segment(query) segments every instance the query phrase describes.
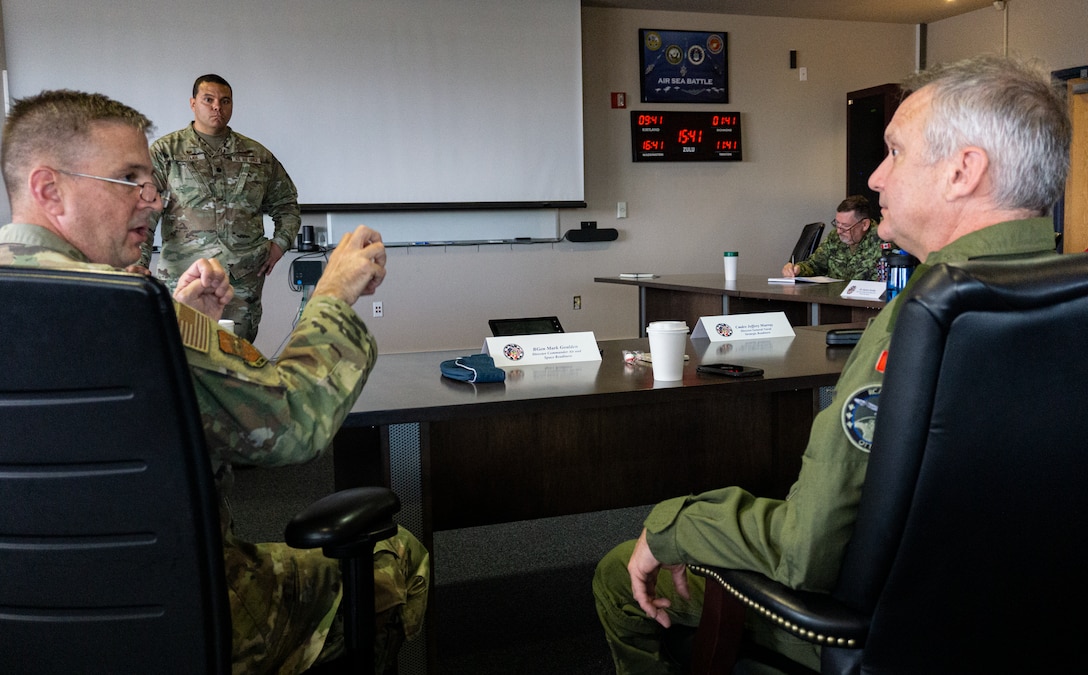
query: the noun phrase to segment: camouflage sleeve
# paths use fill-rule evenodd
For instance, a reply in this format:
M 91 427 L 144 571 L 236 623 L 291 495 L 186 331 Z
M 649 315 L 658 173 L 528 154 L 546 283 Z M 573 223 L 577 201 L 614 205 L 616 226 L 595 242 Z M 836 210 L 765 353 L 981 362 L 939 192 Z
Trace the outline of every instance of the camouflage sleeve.
M 828 270 L 829 248 L 826 241 L 819 245 L 810 257 L 805 260 L 798 263 L 799 270 L 796 276 L 817 276 L 827 274 Z
M 151 145 L 150 152 L 152 161 L 153 179 L 157 187 L 161 190 L 165 189 L 167 184 L 166 176 L 165 155 L 161 150 L 159 142 Z M 149 216 L 147 240 L 141 246 L 141 256 L 137 263 L 150 270 L 150 262 L 155 234 L 162 214 L 156 212 Z
M 280 161 L 273 159 L 273 170 L 268 183 L 262 210 L 272 218 L 274 225 L 273 241 L 285 252 L 293 246 L 301 224 L 300 210 L 298 203 L 297 189 Z
M 183 305 L 177 305 L 179 323 L 215 470 L 224 462 L 274 466 L 302 463 L 322 454 L 328 446 L 359 395 L 376 359 L 376 342 L 354 310 L 341 300 L 320 295 L 309 302 L 277 361 L 268 361 L 253 345 L 222 329 L 209 317 Z

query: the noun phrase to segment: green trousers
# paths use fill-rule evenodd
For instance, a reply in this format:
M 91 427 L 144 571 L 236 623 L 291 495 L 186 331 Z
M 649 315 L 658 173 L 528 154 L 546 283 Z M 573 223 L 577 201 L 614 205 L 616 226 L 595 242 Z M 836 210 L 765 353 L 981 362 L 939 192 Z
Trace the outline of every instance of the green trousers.
M 635 540 L 618 545 L 602 559 L 594 572 L 593 587 L 597 612 L 615 663 L 617 675 L 679 675 L 686 671 L 664 649 L 665 629 L 654 620 L 649 618 L 633 598 L 627 564 L 634 549 Z M 746 634 L 751 639 L 815 670 L 819 670 L 819 652 L 817 647 L 776 628 L 758 616 L 748 613 L 745 623 Z M 689 572 L 687 576 L 691 599 L 686 601 L 676 592 L 670 571 L 662 570 L 657 581 L 657 594 L 671 600 L 672 606 L 667 610 L 674 626 L 698 626 L 702 611 L 705 579 Z
M 645 611 L 633 600 L 629 573 L 626 566 L 634 548 L 635 540 L 621 544 L 604 556 L 597 566 L 593 581 L 593 589 L 597 610 L 616 668 L 617 675 L 668 674 L 680 674 L 686 672 L 662 649 L 666 629 L 655 621 L 647 617 Z M 678 595 L 672 582 L 671 572 L 663 571 L 658 578 L 657 593 L 672 600 L 672 606 L 667 610 L 674 625 L 697 626 L 701 615 L 705 579 L 688 573 L 688 578 L 691 600 L 685 600 Z

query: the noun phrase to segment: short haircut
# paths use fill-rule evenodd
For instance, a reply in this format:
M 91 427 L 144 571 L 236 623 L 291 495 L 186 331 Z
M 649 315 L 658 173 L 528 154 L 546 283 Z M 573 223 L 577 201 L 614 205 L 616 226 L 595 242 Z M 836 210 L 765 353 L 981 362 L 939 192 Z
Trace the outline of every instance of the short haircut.
M 1048 73 L 1036 64 L 1021 60 L 994 56 L 981 56 L 950 64 L 938 66 L 909 78 L 903 85 L 908 92 L 926 88 L 932 90 L 932 109 L 924 133 L 927 145 L 927 161 L 936 162 L 967 146 L 981 147 L 988 155 L 996 205 L 1002 208 L 1025 209 L 1045 215 L 1061 196 L 1069 169 L 1069 154 L 1072 130 L 1063 93 L 1052 81 Z
M 837 206 L 836 212 L 846 213 L 847 212 L 856 212 L 864 219 L 872 219 L 869 199 L 862 195 L 850 195 Z
M 118 123 L 128 125 L 149 136 L 153 131 L 153 125 L 147 117 L 130 107 L 101 94 L 67 90 L 52 90 L 15 101 L 4 125 L 0 163 L 10 199 L 13 205 L 21 192 L 31 170 L 40 163 L 69 166 L 79 159 L 86 150 L 86 144 L 95 123 Z
M 231 85 L 222 77 L 216 74 L 211 73 L 197 77 L 193 84 L 192 97 L 195 99 L 199 91 L 199 86 L 201 83 L 208 82 L 225 86 L 232 91 Z

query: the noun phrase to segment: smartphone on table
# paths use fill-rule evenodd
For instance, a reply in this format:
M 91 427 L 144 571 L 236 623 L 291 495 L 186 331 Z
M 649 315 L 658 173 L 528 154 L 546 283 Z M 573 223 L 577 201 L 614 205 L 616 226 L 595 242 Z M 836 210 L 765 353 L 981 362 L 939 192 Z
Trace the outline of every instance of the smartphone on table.
M 697 367 L 697 371 L 703 373 L 714 374 L 732 377 L 750 377 L 762 375 L 764 371 L 760 368 L 733 364 L 713 363 L 715 364 L 704 364 Z

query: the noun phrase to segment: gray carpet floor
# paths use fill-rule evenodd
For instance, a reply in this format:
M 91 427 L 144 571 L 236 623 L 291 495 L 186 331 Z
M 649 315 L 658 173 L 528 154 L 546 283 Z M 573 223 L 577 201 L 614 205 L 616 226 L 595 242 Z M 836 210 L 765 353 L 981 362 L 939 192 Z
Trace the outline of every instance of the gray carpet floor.
M 427 630 L 435 673 L 439 675 L 555 675 L 608 675 L 615 672 L 595 613 L 590 583 L 596 561 L 616 544 L 637 535 L 649 506 L 612 511 L 437 532 L 434 537 L 434 578 Z M 332 462 L 328 456 L 305 465 L 272 469 L 245 469 L 237 470 L 233 506 L 237 533 L 252 541 L 281 541 L 283 527 L 298 510 L 332 490 Z M 425 657 L 424 646 L 410 642 L 401 664 L 401 674 L 418 673 Z

